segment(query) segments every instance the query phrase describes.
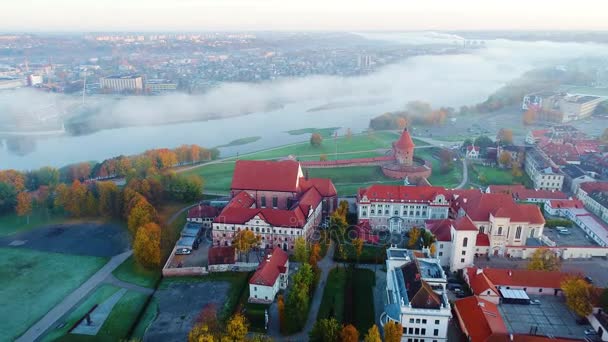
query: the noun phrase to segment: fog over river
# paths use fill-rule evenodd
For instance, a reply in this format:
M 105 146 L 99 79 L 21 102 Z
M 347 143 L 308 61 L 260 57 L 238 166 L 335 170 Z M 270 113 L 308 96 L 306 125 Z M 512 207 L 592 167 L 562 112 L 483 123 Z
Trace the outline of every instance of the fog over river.
M 475 50 L 469 54 L 413 57 L 365 76 L 348 78 L 320 76 L 252 84 L 227 84 L 201 96 L 173 95 L 153 97 L 140 97 L 119 101 L 101 115 L 105 122 L 113 121 L 136 126 L 102 130 L 83 136 L 56 135 L 31 139 L 17 139 L 0 135 L 0 168 L 30 169 L 48 165 L 59 167 L 71 163 L 90 160 L 100 161 L 114 156 L 136 154 L 152 148 L 167 147 L 171 148 L 184 144 L 196 144 L 207 147 L 222 145 L 239 138 L 261 136 L 260 140 L 250 144 L 221 148 L 222 156 L 243 153 L 307 139 L 308 135 L 295 136 L 287 134 L 288 130 L 310 127 L 337 127 L 350 128 L 355 132 L 364 130 L 369 125 L 369 119 L 384 112 L 402 109 L 408 101 L 417 100 L 429 102 L 435 107 L 470 105 L 484 100 L 499 87 L 535 67 L 557 65 L 562 61 L 581 56 L 608 55 L 608 46 L 593 44 L 537 42 L 522 42 L 496 40 L 487 42 L 487 48 Z M 49 95 L 23 89 L 25 96 L 14 96 L 11 105 L 15 114 L 0 113 L 4 120 L 19 120 L 20 107 L 39 102 L 49 102 Z M 366 38 L 408 43 L 402 34 L 364 34 Z M 160 122 L 191 120 L 193 122 L 155 125 Z M 283 104 L 279 110 L 263 111 L 274 104 Z M 327 104 L 325 110 L 308 111 Z

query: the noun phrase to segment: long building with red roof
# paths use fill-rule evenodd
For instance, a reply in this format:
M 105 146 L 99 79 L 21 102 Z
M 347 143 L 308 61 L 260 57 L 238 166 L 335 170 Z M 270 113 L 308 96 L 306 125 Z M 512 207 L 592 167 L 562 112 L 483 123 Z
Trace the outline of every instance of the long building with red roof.
M 277 246 L 272 251 L 266 255 L 265 259 L 261 262 L 249 281 L 249 302 L 260 303 L 272 303 L 279 290 L 286 290 L 288 283 L 289 257 L 287 253 Z
M 229 246 L 237 233 L 242 230 L 251 230 L 261 238 L 261 248 L 268 248 L 280 247 L 287 251 L 293 249 L 296 237 L 308 237 L 321 221 L 322 216 L 334 210 L 337 200 L 337 191 L 331 180 L 305 177 L 298 162 L 288 160 L 286 161 L 237 161 L 231 187 L 232 199 L 213 221 L 213 240 L 215 246 Z

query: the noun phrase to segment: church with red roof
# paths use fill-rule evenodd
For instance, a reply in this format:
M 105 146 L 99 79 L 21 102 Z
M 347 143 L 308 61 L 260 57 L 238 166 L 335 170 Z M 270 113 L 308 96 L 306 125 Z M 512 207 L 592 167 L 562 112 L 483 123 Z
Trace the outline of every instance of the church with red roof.
M 286 251 L 292 251 L 296 237 L 308 237 L 321 222 L 321 218 L 334 210 L 337 205 L 337 190 L 330 179 L 311 178 L 305 177 L 299 163 L 293 160 L 277 161 L 260 161 L 240 160 L 236 162 L 231 188 L 231 200 L 213 221 L 213 242 L 215 246 L 230 246 L 235 235 L 242 230 L 250 230 L 261 237 L 261 247 L 268 249 L 279 247 Z

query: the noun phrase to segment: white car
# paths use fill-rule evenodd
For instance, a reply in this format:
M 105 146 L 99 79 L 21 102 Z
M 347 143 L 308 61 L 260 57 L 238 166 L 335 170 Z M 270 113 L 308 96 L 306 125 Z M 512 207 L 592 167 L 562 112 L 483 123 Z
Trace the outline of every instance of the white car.
M 188 255 L 192 253 L 191 249 L 187 248 L 180 248 L 176 250 L 175 254 L 178 255 Z
M 533 305 L 539 305 L 541 304 L 540 300 L 536 299 L 532 299 L 531 301 L 530 299 L 530 304 Z

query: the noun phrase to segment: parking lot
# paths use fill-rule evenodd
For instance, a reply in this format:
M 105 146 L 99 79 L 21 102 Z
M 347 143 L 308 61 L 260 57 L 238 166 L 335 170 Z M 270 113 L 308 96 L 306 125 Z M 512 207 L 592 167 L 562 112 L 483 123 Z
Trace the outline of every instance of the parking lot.
M 557 229 L 547 228 L 546 226 L 542 233 L 553 241 L 557 243 L 558 246 L 596 246 L 597 244 L 586 236 L 586 234 L 583 230 L 576 226 L 567 229 L 570 234 L 560 234 Z
M 530 298 L 540 300 L 541 305 L 503 304 L 499 305 L 500 312 L 510 333 L 528 334 L 533 333 L 540 335 L 573 338 L 585 338 L 584 331 L 592 327 L 589 325 L 578 325 L 576 322 L 576 316 L 567 308 L 563 297 L 548 296 L 535 296 Z

